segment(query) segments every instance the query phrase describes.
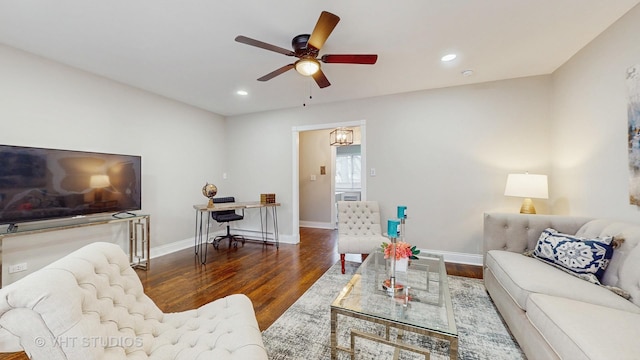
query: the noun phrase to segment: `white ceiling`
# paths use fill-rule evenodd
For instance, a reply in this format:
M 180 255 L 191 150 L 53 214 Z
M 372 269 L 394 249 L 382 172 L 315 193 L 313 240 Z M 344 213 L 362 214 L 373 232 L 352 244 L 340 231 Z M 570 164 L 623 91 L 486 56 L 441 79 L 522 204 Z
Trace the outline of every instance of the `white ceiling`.
M 0 0 L 0 43 L 24 50 L 62 63 L 223 115 L 232 115 L 369 97 L 426 89 L 551 73 L 640 1 L 636 0 L 419 0 L 388 1 L 376 0 L 208 0 Z M 323 64 L 322 68 L 332 85 L 320 90 L 312 80 L 290 71 L 267 82 L 257 82 L 257 78 L 291 62 L 291 57 L 234 42 L 236 35 L 243 35 L 289 49 L 291 40 L 295 35 L 311 32 L 322 10 L 341 16 L 341 20 L 319 53 L 377 53 L 379 57 L 376 65 Z M 442 64 L 439 57 L 450 52 L 458 53 L 458 58 L 451 63 Z M 465 78 L 460 72 L 471 68 L 475 74 Z M 248 90 L 249 95 L 241 98 L 235 92 L 240 89 Z

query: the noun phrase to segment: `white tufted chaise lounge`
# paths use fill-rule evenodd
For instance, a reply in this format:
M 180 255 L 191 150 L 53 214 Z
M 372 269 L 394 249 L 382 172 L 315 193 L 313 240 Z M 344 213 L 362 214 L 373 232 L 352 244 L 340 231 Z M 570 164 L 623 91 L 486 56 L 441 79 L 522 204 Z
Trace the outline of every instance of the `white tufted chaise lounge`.
M 377 201 L 338 201 L 338 251 L 341 261 L 341 268 L 343 275 L 345 272 L 345 254 L 368 254 L 388 239 L 382 235 L 381 229 L 380 212 Z
M 118 245 L 98 242 L 86 246 L 0 290 L 0 352 L 25 351 L 31 359 L 53 360 L 134 359 L 268 359 L 251 302 L 245 295 L 232 295 L 209 303 L 197 309 L 176 313 L 163 313 L 144 292 L 137 274 L 129 265 L 128 258 Z

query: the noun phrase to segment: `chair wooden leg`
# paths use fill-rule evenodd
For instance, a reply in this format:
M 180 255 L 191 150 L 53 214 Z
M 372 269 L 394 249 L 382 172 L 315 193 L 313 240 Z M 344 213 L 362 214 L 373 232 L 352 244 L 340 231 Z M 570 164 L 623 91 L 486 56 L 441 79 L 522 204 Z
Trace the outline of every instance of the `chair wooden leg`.
M 345 274 L 345 254 L 340 254 L 341 266 L 341 270 L 342 274 Z

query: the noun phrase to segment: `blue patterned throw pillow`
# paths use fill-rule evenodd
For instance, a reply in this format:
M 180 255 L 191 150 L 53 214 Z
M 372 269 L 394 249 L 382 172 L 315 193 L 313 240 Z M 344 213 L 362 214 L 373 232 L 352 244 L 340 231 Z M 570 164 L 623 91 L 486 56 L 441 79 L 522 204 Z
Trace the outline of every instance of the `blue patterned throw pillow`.
M 541 233 L 532 256 L 549 263 L 581 278 L 598 284 L 613 254 L 613 247 L 611 244 L 613 237 L 608 237 L 589 239 L 561 233 L 551 228 L 547 228 Z

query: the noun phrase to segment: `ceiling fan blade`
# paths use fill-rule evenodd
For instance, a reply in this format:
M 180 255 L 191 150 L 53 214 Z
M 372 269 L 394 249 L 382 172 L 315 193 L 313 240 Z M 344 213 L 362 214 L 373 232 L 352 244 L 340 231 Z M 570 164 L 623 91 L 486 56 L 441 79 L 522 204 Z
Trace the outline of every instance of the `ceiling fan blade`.
M 277 76 L 282 74 L 287 71 L 293 68 L 294 68 L 294 64 L 288 64 L 259 78 L 256 80 L 261 81 L 267 81 Z
M 308 41 L 308 45 L 316 49 L 320 50 L 340 19 L 338 16 L 333 14 L 326 11 L 323 11 L 320 16 L 312 33 Z
M 273 45 L 257 40 L 240 35 L 235 38 L 235 41 L 238 42 L 249 45 L 276 52 L 289 56 L 295 56 L 295 53 L 293 51 L 289 50 Z
M 330 83 L 320 68 L 316 73 L 312 75 L 312 76 L 320 88 L 324 88 L 329 86 L 331 85 Z
M 355 64 L 369 64 L 371 65 L 376 63 L 378 56 L 373 54 L 361 54 L 355 55 L 351 54 L 341 55 L 336 55 L 328 54 L 322 56 L 320 60 L 325 63 L 332 63 Z

